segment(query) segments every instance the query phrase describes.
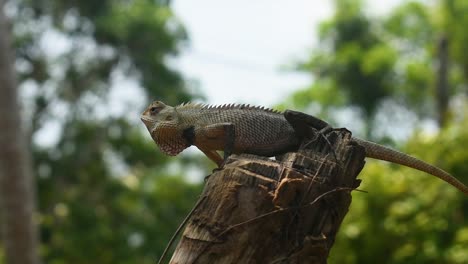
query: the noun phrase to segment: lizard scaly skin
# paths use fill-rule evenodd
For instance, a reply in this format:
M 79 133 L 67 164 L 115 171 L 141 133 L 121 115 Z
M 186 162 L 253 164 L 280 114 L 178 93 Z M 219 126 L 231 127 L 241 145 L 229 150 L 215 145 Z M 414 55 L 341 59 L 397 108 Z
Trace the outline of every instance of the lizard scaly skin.
M 142 113 L 141 118 L 153 139 L 163 152 L 172 156 L 176 155 L 191 145 L 198 147 L 203 153 L 220 167 L 222 167 L 227 157 L 232 153 L 236 154 L 245 153 L 266 156 L 274 156 L 298 149 L 303 137 L 302 132 L 308 129 L 318 130 L 318 134 L 331 128 L 325 121 L 303 113 L 288 110 L 283 113 L 271 109 L 241 104 L 235 104 L 215 106 L 191 103 L 184 104 L 174 107 L 166 105 L 162 102 L 156 100 Z M 406 154 L 375 143 L 357 138 L 352 139 L 365 148 L 366 157 L 383 160 L 413 168 L 433 175 L 447 182 L 468 195 L 468 187 L 443 170 Z M 224 151 L 224 159 L 219 155 L 218 151 Z

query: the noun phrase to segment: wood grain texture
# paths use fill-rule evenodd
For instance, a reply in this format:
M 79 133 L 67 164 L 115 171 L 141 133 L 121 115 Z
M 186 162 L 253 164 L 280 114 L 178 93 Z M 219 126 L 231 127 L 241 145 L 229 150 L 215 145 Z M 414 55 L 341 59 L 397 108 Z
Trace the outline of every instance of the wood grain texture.
M 350 190 L 356 188 L 360 181 L 355 179 L 364 165 L 365 152 L 363 148 L 352 141 L 351 133 L 346 130 L 335 130 L 327 135 L 328 141 L 319 136 L 312 142 L 304 142 L 299 151 L 286 154 L 277 160 L 251 155 L 234 155 L 229 158 L 224 168 L 210 175 L 201 196 L 203 200 L 195 210 L 169 263 L 325 263 L 341 223 L 351 202 Z

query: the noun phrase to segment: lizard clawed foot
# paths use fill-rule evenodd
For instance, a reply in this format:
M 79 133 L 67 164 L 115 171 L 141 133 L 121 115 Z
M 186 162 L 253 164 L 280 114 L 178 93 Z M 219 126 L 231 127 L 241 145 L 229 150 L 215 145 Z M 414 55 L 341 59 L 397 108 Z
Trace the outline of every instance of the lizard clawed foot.
M 225 167 L 223 165 L 222 167 L 218 167 L 213 169 L 212 172 L 213 173 L 220 171 Z
M 208 179 L 209 179 L 212 174 L 210 174 L 204 177 L 204 182 L 206 183 Z M 216 170 L 215 168 L 213 171 L 213 173 L 215 169 Z
M 204 177 L 204 182 L 206 182 L 210 176 L 214 173 L 215 173 L 224 169 L 224 167 L 225 161 L 223 161 L 220 165 L 220 166 L 213 169 L 211 174 L 208 175 Z
M 220 164 L 219 162 L 218 167 L 217 167 L 212 170 L 212 174 L 213 173 L 223 170 L 226 163 L 226 159 L 224 159 Z

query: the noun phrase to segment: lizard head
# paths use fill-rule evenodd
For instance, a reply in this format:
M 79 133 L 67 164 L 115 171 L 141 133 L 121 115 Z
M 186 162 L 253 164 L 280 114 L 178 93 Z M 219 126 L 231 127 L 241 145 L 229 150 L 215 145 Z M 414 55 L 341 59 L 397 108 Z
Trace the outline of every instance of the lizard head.
M 147 107 L 140 117 L 142 121 L 145 125 L 150 133 L 151 133 L 157 124 L 161 122 L 166 122 L 175 121 L 176 117 L 176 113 L 173 107 L 167 105 L 160 101 L 154 101 Z
M 151 136 L 155 142 L 164 153 L 172 156 L 176 155 L 188 147 L 187 142 L 183 137 L 182 131 L 180 131 L 178 123 L 178 115 L 175 107 L 169 106 L 160 101 L 153 101 L 141 115 L 141 119 L 147 128 Z

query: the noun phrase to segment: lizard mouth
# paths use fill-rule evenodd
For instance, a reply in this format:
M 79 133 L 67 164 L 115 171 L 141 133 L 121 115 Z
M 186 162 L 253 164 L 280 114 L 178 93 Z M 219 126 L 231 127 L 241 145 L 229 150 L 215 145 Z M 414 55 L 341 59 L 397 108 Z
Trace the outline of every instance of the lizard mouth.
M 157 122 L 155 121 L 149 117 L 142 115 L 140 118 L 141 120 L 145 125 L 148 129 L 153 126 Z

